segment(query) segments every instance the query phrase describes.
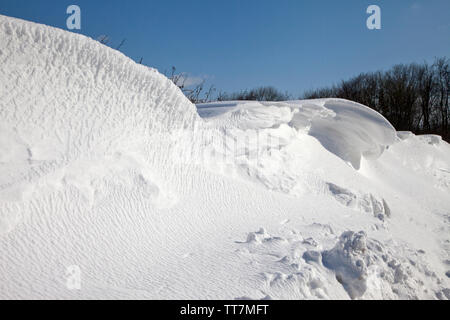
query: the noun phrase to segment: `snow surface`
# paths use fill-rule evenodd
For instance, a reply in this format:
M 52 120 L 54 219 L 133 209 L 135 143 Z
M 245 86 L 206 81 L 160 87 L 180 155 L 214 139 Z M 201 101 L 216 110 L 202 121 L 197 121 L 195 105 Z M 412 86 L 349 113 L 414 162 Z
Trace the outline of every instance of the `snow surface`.
M 437 136 L 417 136 L 407 132 L 396 132 L 386 119 L 371 109 L 350 101 L 333 99 L 279 102 L 224 102 L 195 106 L 164 76 L 89 38 L 53 28 L 0 15 L 0 215 L 0 299 L 65 299 L 395 299 L 450 299 L 450 146 Z M 79 266 L 81 273 L 81 289 L 67 287 L 70 266 Z

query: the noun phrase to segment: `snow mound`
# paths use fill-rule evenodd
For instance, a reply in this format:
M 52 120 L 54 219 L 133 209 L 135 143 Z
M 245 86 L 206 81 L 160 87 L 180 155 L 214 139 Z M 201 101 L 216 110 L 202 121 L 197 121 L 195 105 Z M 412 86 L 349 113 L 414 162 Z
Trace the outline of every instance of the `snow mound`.
M 381 115 L 368 107 L 349 101 L 341 99 L 318 99 L 312 100 L 281 102 L 223 102 L 198 105 L 199 114 L 205 119 L 230 128 L 241 129 L 239 130 L 278 128 L 285 125 L 298 131 L 307 131 L 309 135 L 315 137 L 326 149 L 350 164 L 356 169 L 360 168 L 361 158 L 376 159 L 381 155 L 387 146 L 395 143 L 397 135 L 395 130 L 389 122 Z
M 358 171 L 362 161 L 374 161 L 382 155 L 386 148 L 397 141 L 397 133 L 389 122 L 378 113 L 364 106 L 346 100 L 334 99 L 277 102 L 257 102 L 241 101 L 201 104 L 197 106 L 199 114 L 211 128 L 206 150 L 210 150 L 211 158 L 209 162 L 213 171 L 253 180 L 271 190 L 290 194 L 296 196 L 308 194 L 328 194 L 346 205 L 368 212 L 381 219 L 390 214 L 387 202 L 378 195 L 351 188 L 340 188 L 344 182 L 342 178 L 345 174 L 359 179 Z M 349 201 L 340 201 L 347 197 Z
M 198 117 L 195 108 L 172 82 L 154 70 L 137 64 L 119 52 L 108 48 L 89 38 L 49 27 L 0 16 L 0 59 L 2 66 L 0 73 L 1 82 L 0 113 L 3 128 L 16 131 L 15 138 L 30 146 L 30 154 L 39 160 L 46 160 L 47 150 L 64 150 L 64 154 L 52 154 L 52 158 L 73 158 L 82 153 L 102 154 L 133 138 L 193 126 Z M 12 153 L 16 148 L 14 144 L 8 148 Z
M 21 20 L 0 16 L 0 192 L 0 299 L 230 299 L 234 298 L 283 299 L 416 298 L 449 299 L 450 169 L 450 145 L 436 137 L 397 133 L 381 115 L 357 103 L 335 99 L 277 102 L 227 102 L 195 106 L 165 77 L 86 37 Z M 364 230 L 358 234 L 347 230 Z
M 117 153 L 132 153 L 136 148 L 158 142 L 156 137 L 180 129 L 192 128 L 199 119 L 195 108 L 172 82 L 154 70 L 137 64 L 119 52 L 108 48 L 89 38 L 49 27 L 6 17 L 0 16 L 0 113 L 0 140 L 1 156 L 0 200 L 21 201 L 26 190 L 17 185 L 35 183 L 51 172 L 71 170 L 70 162 L 83 158 L 88 167 L 92 164 L 88 158 L 104 164 Z M 80 184 L 90 184 L 94 177 Z M 77 168 L 75 175 L 86 168 Z M 25 166 L 17 166 L 19 161 Z M 96 171 L 95 167 L 86 171 Z
M 386 147 L 392 144 L 396 141 L 396 134 L 395 130 L 392 126 L 385 118 L 375 111 L 362 105 L 352 102 L 341 100 L 326 100 L 323 107 L 334 112 L 333 116 L 319 117 L 314 117 L 311 124 L 310 134 L 318 139 L 325 148 L 334 153 L 344 160 L 350 162 L 355 169 L 359 169 L 362 156 L 368 159 L 377 159 L 384 151 Z

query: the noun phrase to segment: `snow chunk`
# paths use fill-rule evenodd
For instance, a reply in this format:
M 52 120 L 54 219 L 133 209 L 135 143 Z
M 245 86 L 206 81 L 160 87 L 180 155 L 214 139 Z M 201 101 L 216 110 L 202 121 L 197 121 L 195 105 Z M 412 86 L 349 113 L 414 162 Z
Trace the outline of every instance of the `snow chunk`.
M 433 135 L 429 134 L 431 135 L 419 135 L 418 138 L 426 143 L 430 144 L 428 145 L 434 145 L 432 146 L 439 145 L 443 141 L 441 136 L 437 135 Z
M 343 233 L 340 238 L 339 241 L 333 249 L 322 252 L 322 258 L 324 266 L 333 270 L 336 274 L 336 278 L 344 287 L 352 299 L 358 298 L 363 295 L 367 288 L 366 279 L 367 281 L 367 267 L 364 260 L 366 256 L 367 246 L 366 248 L 367 235 L 362 231 L 357 233 L 350 231 Z
M 317 251 L 312 250 L 308 250 L 306 251 L 305 251 L 302 257 L 307 262 L 312 262 L 321 263 L 321 253 Z
M 414 134 L 410 131 L 399 131 L 398 130 L 397 135 L 400 140 L 405 140 L 409 138 L 414 136 Z

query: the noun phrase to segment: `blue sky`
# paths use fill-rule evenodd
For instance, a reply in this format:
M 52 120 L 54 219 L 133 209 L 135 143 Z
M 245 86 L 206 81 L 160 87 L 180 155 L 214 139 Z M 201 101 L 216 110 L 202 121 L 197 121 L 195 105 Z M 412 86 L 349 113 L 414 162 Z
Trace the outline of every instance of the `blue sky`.
M 432 61 L 435 56 L 450 56 L 450 0 L 419 0 L 383 1 L 347 0 L 343 1 L 327 0 L 270 0 L 191 0 L 187 1 L 169 0 L 70 0 L 0 0 L 0 14 L 17 17 L 66 29 L 66 8 L 73 3 L 79 5 L 82 13 L 82 28 L 79 32 L 94 38 L 103 35 L 108 35 L 113 46 L 117 46 L 123 38 L 127 39 L 121 51 L 136 61 L 143 57 L 143 63 L 163 71 L 170 69 L 172 65 L 196 78 L 205 78 L 219 89 L 229 92 L 264 85 L 271 85 L 297 96 L 305 90 L 332 84 L 362 72 L 386 69 L 397 63 Z M 382 12 L 382 30 L 368 30 L 366 26 L 366 8 L 372 4 L 380 5 Z

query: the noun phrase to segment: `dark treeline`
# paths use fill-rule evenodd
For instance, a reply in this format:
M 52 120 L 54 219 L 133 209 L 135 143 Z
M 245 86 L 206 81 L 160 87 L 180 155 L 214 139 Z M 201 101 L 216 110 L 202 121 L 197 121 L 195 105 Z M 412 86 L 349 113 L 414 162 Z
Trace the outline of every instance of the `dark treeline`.
M 284 93 L 271 86 L 266 86 L 264 87 L 260 87 L 250 90 L 243 90 L 239 92 L 229 94 L 227 93 L 220 93 L 217 97 L 217 101 L 231 101 L 235 100 L 258 101 L 285 101 L 291 99 L 290 93 Z
M 398 131 L 412 131 L 418 134 L 440 134 L 445 140 L 450 141 L 449 122 L 450 118 L 449 105 L 450 79 L 449 59 L 445 58 L 437 58 L 432 65 L 425 63 L 421 64 L 397 65 L 384 72 L 363 73 L 332 87 L 319 89 L 306 92 L 302 98 L 308 99 L 334 97 L 355 101 L 368 106 L 379 112 L 387 118 Z
M 398 131 L 411 131 L 417 134 L 438 134 L 450 143 L 450 130 L 449 126 L 450 118 L 449 102 L 450 82 L 450 62 L 447 57 L 436 58 L 433 64 L 425 63 L 420 64 L 414 63 L 408 65 L 402 64 L 396 65 L 387 71 L 364 73 L 333 86 L 305 92 L 299 99 L 331 98 L 335 97 L 355 101 L 368 106 L 384 115 Z M 268 86 L 232 93 L 221 92 L 217 94 L 214 86 L 205 87 L 205 80 L 193 86 L 186 85 L 189 75 L 182 73 L 176 73 L 176 68 L 172 67 L 171 74 L 165 73 L 183 92 L 192 103 L 201 103 L 215 101 L 243 100 L 260 101 L 281 101 L 293 99 L 289 93 L 280 91 L 274 87 Z M 109 40 L 108 36 L 101 36 L 98 40 L 107 46 Z M 123 39 L 116 49 L 120 49 L 127 39 Z M 139 63 L 143 63 L 141 58 Z
M 299 99 L 332 98 L 343 98 L 361 103 L 379 112 L 386 117 L 398 131 L 411 131 L 417 134 L 437 134 L 442 136 L 444 140 L 450 141 L 450 130 L 449 126 L 450 118 L 449 102 L 450 82 L 450 62 L 448 58 L 436 58 L 433 64 L 425 63 L 399 64 L 386 71 L 363 73 L 348 80 L 344 80 L 340 84 L 329 87 L 308 91 L 303 94 Z M 192 87 L 185 87 L 185 81 L 189 78 L 184 74 L 177 74 L 172 67 L 172 73 L 168 76 L 185 94 L 193 103 L 216 101 L 242 100 L 251 101 L 283 101 L 293 99 L 289 93 L 280 91 L 274 87 L 268 86 L 232 93 L 220 93 L 216 95 L 214 86 L 205 87 L 204 81 Z

